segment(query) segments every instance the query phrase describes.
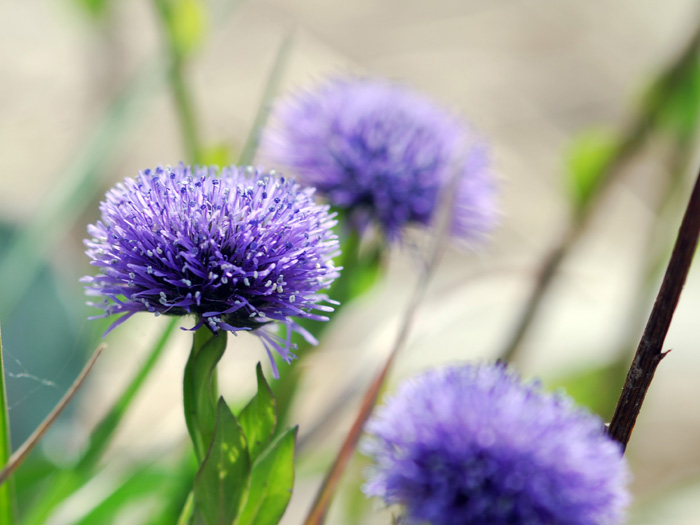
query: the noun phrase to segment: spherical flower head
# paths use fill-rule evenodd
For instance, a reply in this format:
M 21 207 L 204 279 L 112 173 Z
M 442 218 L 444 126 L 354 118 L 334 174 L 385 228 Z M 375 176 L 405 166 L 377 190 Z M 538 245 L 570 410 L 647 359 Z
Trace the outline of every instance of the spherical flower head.
M 426 98 L 403 87 L 378 80 L 339 77 L 280 102 L 273 111 L 273 123 L 263 138 L 264 150 L 272 161 L 290 168 L 306 183 L 315 187 L 336 207 L 346 211 L 359 230 L 370 223 L 379 224 L 389 239 L 398 239 L 406 225 L 429 226 L 437 222 L 441 203 L 453 204 L 452 233 L 457 237 L 469 240 L 479 239 L 492 225 L 495 218 L 495 185 L 489 169 L 485 146 L 458 119 Z M 454 199 L 445 199 L 443 193 L 449 193 Z
M 292 357 L 290 340 L 292 331 L 297 331 L 313 342 L 313 337 L 290 318 L 297 317 L 326 321 L 327 317 L 316 312 L 333 311 L 319 302 L 329 300 L 321 292 L 339 275 L 331 260 L 338 252 L 338 241 L 331 228 L 336 222 L 327 205 L 319 205 L 312 198 L 313 191 L 275 174 L 252 168 L 192 168 L 181 165 L 142 171 L 136 178 L 128 178 L 109 191 L 100 206 L 101 220 L 88 227 L 87 254 L 101 273 L 83 278 L 87 295 L 100 296 L 105 300 L 95 305 L 104 309 L 102 317 L 123 313 L 110 330 L 137 312 L 177 315 L 193 314 L 197 320 L 194 329 L 205 326 L 213 332 L 251 330 L 261 337 L 274 366 L 271 350 L 275 350 L 288 362 Z M 286 340 L 263 327 L 277 320 L 287 326 Z
M 626 486 L 630 475 L 620 446 L 605 434 L 603 423 L 596 417 L 575 407 L 568 398 L 543 392 L 537 384 L 525 384 L 502 365 L 467 365 L 429 371 L 402 384 L 395 396 L 380 408 L 366 428 L 370 436 L 363 444 L 364 451 L 375 459 L 363 490 L 368 496 L 380 496 L 389 504 L 403 505 L 407 523 L 442 525 L 483 524 L 609 524 L 621 522 L 629 497 Z

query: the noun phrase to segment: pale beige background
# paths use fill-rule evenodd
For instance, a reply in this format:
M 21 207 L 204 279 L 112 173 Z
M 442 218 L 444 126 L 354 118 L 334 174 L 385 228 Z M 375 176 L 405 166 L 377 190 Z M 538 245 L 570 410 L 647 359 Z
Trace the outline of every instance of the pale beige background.
M 530 283 L 538 261 L 568 220 L 561 175 L 565 148 L 580 131 L 597 126 L 619 128 L 651 75 L 677 52 L 696 25 L 700 9 L 692 0 L 590 0 L 477 0 L 403 1 L 249 0 L 218 21 L 190 70 L 204 141 L 240 144 L 250 125 L 280 40 L 294 28 L 294 46 L 283 88 L 306 86 L 328 73 L 350 71 L 379 75 L 410 84 L 459 112 L 491 140 L 495 171 L 502 180 L 502 221 L 489 246 L 479 254 L 450 251 L 422 309 L 409 346 L 392 375 L 392 383 L 431 364 L 494 356 Z M 159 51 L 159 34 L 150 4 L 135 0 L 117 1 L 113 19 L 97 33 L 67 1 L 7 1 L 0 3 L 0 213 L 3 219 L 23 224 L 62 183 L 56 178 L 80 149 L 110 98 L 130 75 Z M 653 151 L 612 188 L 590 231 L 565 264 L 558 284 L 527 343 L 524 373 L 554 377 L 581 365 L 603 362 L 626 334 L 626 315 L 640 269 L 639 261 L 655 188 L 652 180 L 664 164 Z M 688 479 L 697 485 L 680 491 L 661 508 L 634 507 L 633 524 L 700 524 L 700 408 L 700 342 L 700 274 L 692 272 L 666 346 L 675 350 L 659 370 L 630 447 L 638 501 L 650 503 L 667 488 Z M 302 435 L 342 383 L 368 379 L 391 344 L 418 266 L 410 248 L 394 250 L 387 279 L 371 296 L 344 312 L 318 355 L 308 363 L 309 379 L 296 413 Z M 132 458 L 168 456 L 182 445 L 185 434 L 179 385 L 188 346 L 185 333 L 172 345 L 119 437 L 104 475 L 61 510 L 54 523 L 69 523 L 118 478 L 120 464 Z M 184 156 L 168 93 L 161 88 L 111 165 L 104 187 L 143 168 L 178 161 Z M 108 338 L 112 348 L 101 360 L 81 401 L 83 436 L 137 364 L 158 321 L 144 315 Z M 350 410 L 313 446 L 322 456 L 300 466 L 300 478 L 285 523 L 298 523 L 351 416 Z M 266 357 L 256 339 L 244 336 L 232 341 L 221 371 L 221 389 L 230 397 L 252 392 L 254 363 Z M 78 275 L 86 270 L 80 242 L 87 222 L 95 218 L 96 207 L 59 241 L 56 261 Z M 122 523 L 137 523 L 138 509 L 132 509 Z M 388 523 L 387 514 L 367 519 L 366 523 Z M 330 522 L 344 523 L 336 511 Z

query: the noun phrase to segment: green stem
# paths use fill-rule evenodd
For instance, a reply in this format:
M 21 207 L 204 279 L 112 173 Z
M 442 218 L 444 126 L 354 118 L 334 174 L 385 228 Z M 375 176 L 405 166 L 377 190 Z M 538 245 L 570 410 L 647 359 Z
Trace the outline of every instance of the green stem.
M 202 153 L 194 107 L 193 98 L 186 81 L 184 72 L 186 63 L 185 58 L 177 44 L 173 29 L 173 19 L 171 6 L 167 0 L 153 0 L 156 10 L 162 23 L 167 49 L 169 63 L 168 68 L 168 79 L 174 102 L 177 115 L 180 121 L 180 126 L 185 149 L 189 160 L 194 163 L 200 163 L 202 159 Z
M 227 332 L 222 330 L 215 335 L 207 327 L 202 327 L 194 333 L 193 344 L 189 358 L 185 368 L 183 386 L 185 418 L 188 430 L 194 446 L 195 453 L 199 463 L 203 461 L 213 437 L 216 419 L 216 410 L 218 395 L 216 375 L 216 367 L 224 352 L 226 346 Z
M 12 452 L 11 447 L 9 421 L 9 416 L 7 406 L 2 348 L 1 333 L 0 335 L 0 410 L 3 412 L 0 415 L 0 465 L 6 465 L 9 461 Z M 13 481 L 11 477 L 8 481 L 0 486 L 0 523 L 6 523 L 10 524 L 15 523 L 14 517 L 15 511 L 13 496 Z

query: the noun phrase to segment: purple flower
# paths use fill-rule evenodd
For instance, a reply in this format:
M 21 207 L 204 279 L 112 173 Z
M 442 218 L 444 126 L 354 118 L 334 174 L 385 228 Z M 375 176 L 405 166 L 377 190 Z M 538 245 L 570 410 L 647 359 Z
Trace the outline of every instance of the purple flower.
M 456 177 L 452 233 L 459 238 L 479 239 L 495 220 L 494 181 L 489 171 L 484 145 L 470 133 L 460 121 L 428 99 L 403 87 L 376 80 L 357 78 L 336 78 L 280 103 L 272 113 L 277 125 L 268 130 L 263 140 L 265 151 L 271 160 L 295 171 L 305 183 L 315 187 L 337 208 L 347 210 L 352 221 L 360 230 L 372 221 L 379 225 L 390 239 L 398 239 L 403 228 L 408 225 L 428 226 L 435 223 L 442 195 L 441 190 L 449 188 L 452 177 Z
M 537 384 L 526 384 L 502 365 L 467 365 L 429 371 L 401 385 L 396 395 L 383 406 L 368 424 L 369 438 L 363 443 L 364 451 L 374 458 L 364 490 L 368 496 L 379 496 L 389 504 L 403 505 L 407 523 L 456 524 L 607 524 L 620 522 L 629 499 L 626 485 L 630 476 L 620 446 L 604 433 L 603 423 L 595 416 L 576 408 L 568 398 L 543 392 Z
M 249 168 L 224 168 L 219 174 L 215 168 L 190 168 L 181 164 L 176 167 L 142 171 L 136 179 L 129 178 L 109 191 L 100 206 L 102 219 L 87 229 L 92 239 L 84 241 L 92 264 L 101 270 L 97 276 L 83 278 L 88 295 L 104 297 L 104 301 L 93 305 L 105 309 L 101 317 L 124 314 L 111 325 L 111 330 L 139 311 L 176 315 L 193 314 L 197 320 L 194 330 L 204 325 L 212 331 L 256 330 L 272 360 L 271 348 L 288 362 L 292 357 L 290 340 L 292 331 L 299 332 L 311 342 L 315 342 L 309 333 L 292 320 L 293 316 L 323 321 L 328 318 L 312 311 L 331 312 L 331 307 L 317 304 L 328 297 L 319 293 L 339 275 L 331 260 L 338 252 L 338 241 L 331 229 L 336 222 L 326 206 L 316 204 L 312 197 L 313 191 L 277 175 Z M 286 340 L 262 327 L 273 321 L 279 321 L 287 326 Z

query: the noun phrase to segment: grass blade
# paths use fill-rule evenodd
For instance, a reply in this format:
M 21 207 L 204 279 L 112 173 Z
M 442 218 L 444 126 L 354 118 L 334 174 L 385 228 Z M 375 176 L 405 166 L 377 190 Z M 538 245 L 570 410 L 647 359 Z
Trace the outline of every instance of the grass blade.
M 3 357 L 2 352 L 2 338 L 0 333 L 0 433 L 0 463 L 5 464 L 9 463 L 11 452 L 11 448 L 9 422 L 9 417 L 7 405 Z M 0 487 L 0 523 L 14 523 L 14 513 L 13 490 L 12 483 L 6 483 Z
M 33 280 L 43 261 L 63 235 L 92 201 L 95 193 L 99 189 L 100 175 L 107 163 L 113 158 L 118 147 L 127 136 L 127 132 L 138 118 L 144 114 L 143 110 L 146 100 L 152 96 L 163 77 L 162 68 L 149 62 L 111 105 L 90 138 L 81 145 L 81 153 L 69 167 L 55 178 L 58 182 L 48 202 L 44 203 L 30 222 L 9 244 L 0 260 L 0 289 L 4 290 L 0 304 L 0 319 L 9 317 L 17 303 Z
M 173 317 L 137 372 L 114 405 L 91 433 L 90 446 L 77 465 L 76 470 L 86 473 L 92 470 L 97 464 L 112 438 L 119 424 L 161 355 L 169 339 L 179 324 L 180 317 Z
M 79 375 L 59 402 L 29 438 L 13 454 L 0 472 L 0 485 L 4 483 L 21 464 L 53 424 L 73 398 L 84 382 L 99 356 L 104 348 L 104 345 L 100 345 L 95 351 Z
M 258 108 L 253 124 L 241 153 L 239 160 L 239 165 L 250 165 L 254 160 L 259 144 L 262 131 L 268 120 L 273 100 L 277 94 L 285 70 L 288 63 L 290 54 L 293 37 L 293 33 L 289 32 L 281 42 L 272 68 L 268 77 L 261 101 Z
M 87 450 L 74 468 L 70 470 L 60 472 L 52 481 L 48 490 L 32 507 L 29 515 L 25 517 L 25 524 L 30 525 L 44 523 L 54 508 L 85 484 L 90 477 L 111 440 L 119 424 L 161 355 L 170 337 L 178 326 L 179 318 L 173 317 L 140 368 L 110 410 L 97 425 L 91 434 L 90 443 Z

